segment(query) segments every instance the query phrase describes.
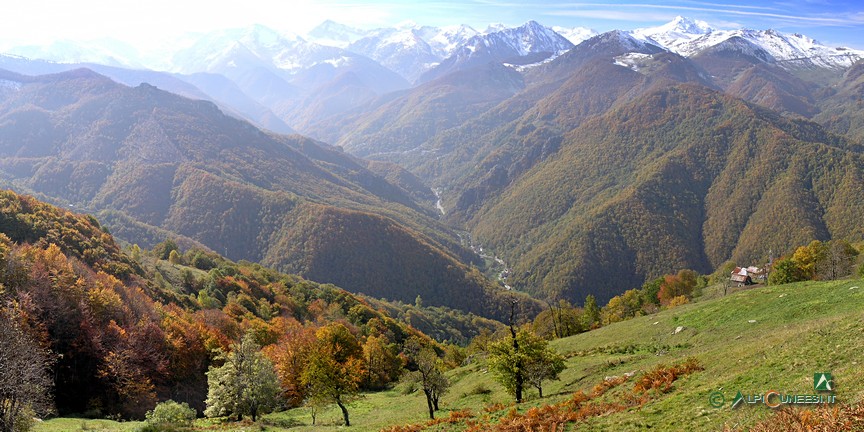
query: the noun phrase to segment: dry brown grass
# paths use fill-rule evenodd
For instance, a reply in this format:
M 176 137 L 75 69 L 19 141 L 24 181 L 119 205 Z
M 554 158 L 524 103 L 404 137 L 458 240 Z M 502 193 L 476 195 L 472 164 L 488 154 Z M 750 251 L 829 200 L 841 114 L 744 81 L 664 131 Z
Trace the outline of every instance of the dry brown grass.
M 750 431 L 755 432 L 839 432 L 848 431 L 864 431 L 864 401 L 853 405 L 841 404 L 830 406 L 823 406 L 812 409 L 803 409 L 787 407 L 778 410 L 767 419 L 756 424 Z M 726 431 L 736 430 L 727 427 Z

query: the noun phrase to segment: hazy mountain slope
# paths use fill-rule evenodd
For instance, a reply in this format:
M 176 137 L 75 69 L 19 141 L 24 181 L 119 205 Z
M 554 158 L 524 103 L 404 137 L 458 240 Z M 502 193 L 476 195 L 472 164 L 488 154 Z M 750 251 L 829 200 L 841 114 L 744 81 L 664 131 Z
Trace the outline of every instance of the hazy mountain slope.
M 245 119 L 261 127 L 280 133 L 295 133 L 292 129 L 267 108 L 257 102 L 240 90 L 236 84 L 220 75 L 203 73 L 188 75 L 183 75 L 139 69 L 133 69 L 88 63 L 59 63 L 8 56 L 0 54 L 0 68 L 26 75 L 39 75 L 63 72 L 83 68 L 91 69 L 120 83 L 131 86 L 147 83 L 163 90 L 189 98 L 215 102 L 225 111 L 239 118 Z
M 412 153 L 436 133 L 461 124 L 467 119 L 474 117 L 513 95 L 524 87 L 522 77 L 515 71 L 500 65 L 489 64 L 469 71 L 460 71 L 421 85 L 401 94 L 384 98 L 374 107 L 364 106 L 354 112 L 352 118 L 343 123 L 338 143 L 353 154 L 402 162 L 416 157 Z M 330 122 L 324 121 L 319 126 L 323 133 Z
M 513 93 L 520 83 L 516 72 L 491 63 L 483 67 L 453 73 L 418 87 L 413 92 L 382 98 L 376 107 L 365 107 L 356 113 L 356 119 L 339 123 L 340 143 L 349 150 L 400 163 L 428 181 L 452 190 L 455 179 L 474 173 L 476 165 L 499 147 L 506 147 L 508 138 L 518 128 L 517 119 L 524 118 L 527 124 L 538 118 L 538 112 L 530 110 L 539 101 L 553 93 L 569 79 L 591 81 L 583 90 L 591 96 L 582 100 L 575 91 L 564 91 L 557 101 L 596 114 L 598 109 L 605 110 L 608 106 L 595 108 L 593 97 L 605 98 L 607 93 L 617 96 L 616 91 L 602 88 L 605 70 L 599 71 L 597 64 L 593 68 L 579 69 L 594 59 L 605 57 L 613 71 L 611 81 L 615 82 L 620 68 L 611 64 L 613 55 L 623 54 L 643 46 L 650 53 L 661 52 L 660 48 L 644 44 L 625 36 L 630 43 L 622 43 L 620 37 L 596 37 L 598 43 L 578 46 L 546 65 L 536 67 L 522 74 L 528 84 L 524 90 Z M 481 104 L 466 105 L 463 100 L 464 95 Z M 324 130 L 325 121 L 319 129 Z
M 338 47 L 321 45 L 293 35 L 284 35 L 264 26 L 254 25 L 249 27 L 210 32 L 197 38 L 191 45 L 179 48 L 171 57 L 172 71 L 188 74 L 206 72 L 224 75 L 236 83 L 243 92 L 271 110 L 281 119 L 303 133 L 307 124 L 320 116 L 336 115 L 368 101 L 381 94 L 410 86 L 401 76 L 367 57 Z
M 427 202 L 435 199 L 435 195 L 431 189 L 419 178 L 399 165 L 384 161 L 366 160 L 366 168 L 370 171 L 383 178 L 393 185 L 401 188 L 409 195 L 419 202 Z
M 326 63 L 319 64 L 301 72 L 294 76 L 291 83 L 299 88 L 307 90 L 296 100 L 283 100 L 272 104 L 280 115 L 302 132 L 311 129 L 310 125 L 318 122 L 322 118 L 335 118 L 376 98 L 380 95 L 408 88 L 408 83 L 402 77 L 367 58 L 355 55 L 354 57 L 342 57 L 336 64 Z
M 816 96 L 821 86 L 802 80 L 779 66 L 771 54 L 749 41 L 739 37 L 733 37 L 702 51 L 691 58 L 699 67 L 703 68 L 726 93 L 772 109 L 780 112 L 796 114 L 808 117 L 815 115 L 819 110 L 816 104 Z
M 566 135 L 559 154 L 536 166 L 496 200 L 490 201 L 470 222 L 474 236 L 514 265 L 515 284 L 532 291 L 578 299 L 591 292 L 602 299 L 642 283 L 646 279 L 684 267 L 707 271 L 729 258 L 740 263 L 757 263 L 767 258 L 768 249 L 783 251 L 814 238 L 861 238 L 863 229 L 843 217 L 864 207 L 864 201 L 855 197 L 864 167 L 859 151 L 812 123 L 787 120 L 770 112 L 700 87 L 682 86 L 655 91 L 586 124 Z
M 500 122 L 478 139 L 470 140 L 439 160 L 428 161 L 421 168 L 425 170 L 440 170 L 443 174 L 438 178 L 448 189 L 445 202 L 451 220 L 467 220 L 488 199 L 492 199 L 535 164 L 556 153 L 560 147 L 564 135 L 587 117 L 599 114 L 610 108 L 620 97 L 640 86 L 641 76 L 637 73 L 602 60 L 584 66 L 556 90 L 528 106 L 523 111 L 511 110 L 519 116 L 508 122 Z M 503 105 L 480 120 L 468 123 L 459 129 L 439 135 L 437 143 L 456 142 L 463 133 L 481 129 L 482 122 L 492 115 L 505 112 Z
M 197 73 L 189 75 L 178 75 L 179 78 L 194 85 L 220 105 L 228 109 L 242 114 L 242 118 L 246 119 L 259 126 L 277 133 L 288 134 L 296 132 L 268 108 L 258 102 L 242 91 L 236 83 L 221 75 L 204 73 Z M 140 83 L 123 83 L 132 86 Z M 169 88 L 162 89 L 175 93 Z
M 842 81 L 827 92 L 827 97 L 819 104 L 823 111 L 815 118 L 835 132 L 845 134 L 859 143 L 864 143 L 864 61 L 860 61 L 847 70 Z
M 58 202 L 75 204 L 77 208 L 117 210 L 141 223 L 181 234 L 230 257 L 265 261 L 284 268 L 297 267 L 295 260 L 302 257 L 316 263 L 314 270 L 325 281 L 347 282 L 347 288 L 412 301 L 419 294 L 434 304 L 470 308 L 477 313 L 496 314 L 499 308 L 481 310 L 504 298 L 483 303 L 475 300 L 492 293 L 489 282 L 482 278 L 450 280 L 470 270 L 458 261 L 471 256 L 448 229 L 434 220 L 433 203 L 419 204 L 412 199 L 410 188 L 395 186 L 365 168 L 366 162 L 304 137 L 271 135 L 243 122 L 224 115 L 212 103 L 185 99 L 145 85 L 130 89 L 90 71 L 81 70 L 57 75 L 14 78 L 11 91 L 0 94 L 0 169 L 6 181 L 20 189 L 42 193 Z M 393 286 L 380 284 L 375 275 L 392 273 L 389 262 L 380 258 L 391 252 L 355 242 L 345 249 L 345 236 L 385 238 L 392 232 L 401 232 L 402 252 L 416 250 L 426 259 L 413 258 L 403 270 L 414 278 Z M 336 226 L 318 224 L 321 237 L 290 230 L 310 214 L 310 209 L 340 213 Z M 353 263 L 316 256 L 334 247 L 360 263 Z M 440 284 L 464 291 L 464 296 L 437 297 L 434 291 Z M 301 235 L 305 244 L 279 244 L 279 239 Z M 366 272 L 341 273 L 346 268 L 366 268 Z M 285 247 L 298 248 L 298 256 L 285 253 Z M 147 232 L 140 225 L 126 232 Z M 374 216 L 375 225 L 361 222 Z
M 438 135 L 427 149 L 450 145 L 455 150 L 436 159 L 427 158 L 418 169 L 438 174 L 434 182 L 446 186 L 448 192 L 445 201 L 451 220 L 466 221 L 488 198 L 493 198 L 537 163 L 557 152 L 565 134 L 578 126 L 586 119 L 603 113 L 616 105 L 630 100 L 647 91 L 681 82 L 694 82 L 709 86 L 700 71 L 682 57 L 666 52 L 647 54 L 656 50 L 648 45 L 636 64 L 623 65 L 615 58 L 635 47 L 611 37 L 613 43 L 602 43 L 603 49 L 592 48 L 584 53 L 581 45 L 550 64 L 550 74 L 528 76 L 535 84 L 522 93 L 485 114 L 479 120 L 466 122 L 462 127 Z M 492 128 L 484 131 L 479 125 L 511 112 L 519 116 L 509 120 L 500 119 Z M 564 69 L 556 65 L 559 60 L 570 65 L 569 74 L 564 75 Z M 484 133 L 478 137 L 471 136 L 475 131 Z M 552 81 L 556 74 L 560 79 Z M 429 153 L 437 156 L 442 153 Z
M 465 311 L 506 321 L 510 310 L 509 298 L 521 299 L 518 313 L 532 315 L 540 311 L 539 303 L 522 295 L 504 291 L 499 285 L 490 283 L 479 272 L 460 263 L 453 255 L 388 219 L 371 213 L 359 212 L 312 204 L 307 204 L 295 210 L 274 237 L 273 245 L 262 259 L 263 263 L 306 275 L 312 279 L 338 284 L 346 282 L 352 284 L 352 290 L 380 298 L 412 302 L 419 294 L 424 302 L 458 308 Z M 357 280 L 365 281 L 359 286 Z
M 775 70 L 762 66 L 754 66 L 739 76 L 737 80 L 729 85 L 725 90 L 727 94 L 738 97 L 782 113 L 789 113 L 796 114 L 806 117 L 811 117 L 818 112 L 815 99 L 813 95 L 817 89 L 815 85 L 810 85 L 781 70 Z

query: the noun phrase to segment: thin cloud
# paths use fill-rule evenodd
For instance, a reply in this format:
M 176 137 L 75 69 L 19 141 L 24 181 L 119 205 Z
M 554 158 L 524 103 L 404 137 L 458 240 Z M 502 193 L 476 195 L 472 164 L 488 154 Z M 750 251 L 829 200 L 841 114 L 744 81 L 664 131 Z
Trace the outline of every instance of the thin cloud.
M 775 7 L 746 5 L 736 4 L 703 2 L 693 1 L 684 1 L 683 4 L 690 4 L 704 6 L 714 7 L 726 9 L 745 9 L 758 10 L 777 11 L 781 11 L 785 9 Z
M 864 24 L 864 18 L 861 13 L 850 15 L 834 15 L 810 16 L 792 15 L 731 9 L 726 9 L 686 6 L 679 6 L 652 4 L 624 4 L 602 3 L 580 3 L 578 7 L 623 8 L 667 10 L 716 13 L 755 18 L 765 18 L 781 20 L 800 24 L 804 23 L 828 26 L 844 26 Z M 582 17 L 582 10 L 564 10 L 550 11 L 545 14 L 555 16 L 571 16 Z M 624 16 L 633 12 L 626 12 Z M 609 9 L 610 13 L 615 11 Z
M 661 13 L 629 12 L 617 10 L 597 9 L 583 9 L 579 10 L 555 11 L 544 12 L 544 15 L 574 17 L 596 19 L 615 21 L 641 22 L 648 21 L 661 21 L 673 19 L 675 14 Z

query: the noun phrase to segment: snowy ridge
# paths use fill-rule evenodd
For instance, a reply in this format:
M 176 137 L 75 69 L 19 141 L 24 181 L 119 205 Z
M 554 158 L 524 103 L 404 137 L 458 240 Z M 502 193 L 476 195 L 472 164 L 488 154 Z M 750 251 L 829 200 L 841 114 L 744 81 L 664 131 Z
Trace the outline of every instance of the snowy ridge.
M 797 62 L 809 63 L 815 66 L 832 69 L 847 68 L 859 59 L 864 58 L 864 52 L 845 48 L 834 48 L 826 46 L 811 38 L 800 34 L 787 34 L 772 30 L 746 30 L 722 31 L 716 31 L 696 39 L 683 47 L 682 55 L 691 55 L 735 37 L 739 37 L 750 42 L 769 53 L 775 60 L 782 63 Z
M 459 47 L 472 37 L 479 33 L 468 25 L 442 27 L 418 26 L 412 23 L 403 23 L 399 28 L 382 28 L 369 31 L 365 36 L 355 41 L 347 47 L 348 50 L 364 55 L 373 59 L 410 80 L 414 80 L 420 74 L 450 55 Z
M 33 45 L 11 47 L 6 53 L 13 55 L 31 59 L 47 60 L 57 63 L 94 63 L 112 66 L 127 67 L 139 67 L 140 63 L 136 58 L 138 54 L 133 48 L 121 44 L 115 41 L 106 40 L 83 42 L 68 40 L 58 40 L 46 45 L 39 46 Z
M 576 45 L 599 34 L 598 32 L 590 28 L 580 27 L 568 28 L 557 26 L 553 26 L 551 29 L 568 40 L 573 44 Z
M 808 65 L 830 69 L 847 68 L 856 61 L 864 57 L 864 51 L 855 50 L 841 47 L 836 48 L 826 46 L 811 38 L 800 34 L 788 34 L 773 30 L 753 30 L 749 29 L 727 30 L 716 30 L 703 21 L 692 20 L 679 16 L 669 23 L 658 27 L 638 29 L 629 33 L 635 38 L 650 42 L 686 57 L 692 56 L 730 40 L 737 38 L 748 42 L 769 54 L 772 60 L 792 67 Z M 738 43 L 733 46 L 747 50 L 747 45 Z M 747 52 L 749 54 L 754 55 L 759 53 Z M 764 55 L 757 55 L 760 59 Z
M 21 82 L 3 79 L 0 79 L 0 89 L 7 90 L 19 90 L 22 84 Z
M 529 64 L 521 65 L 516 65 L 508 63 L 503 63 L 503 66 L 511 68 L 519 72 L 523 72 L 532 68 L 546 64 L 552 62 L 567 51 L 562 51 L 557 53 L 539 62 Z
M 335 66 L 347 64 L 346 59 L 354 55 L 338 47 L 328 46 L 309 41 L 296 35 L 281 33 L 261 25 L 254 25 L 246 28 L 225 30 L 205 34 L 188 46 L 178 48 L 167 67 L 172 72 L 188 73 L 205 72 L 223 73 L 226 69 L 247 69 L 260 67 L 292 74 L 319 64 L 328 63 Z
M 614 64 L 620 66 L 629 68 L 637 72 L 639 71 L 639 63 L 651 57 L 651 55 L 637 52 L 633 52 L 621 55 L 614 58 Z
M 649 52 L 653 53 L 666 50 L 657 43 L 652 41 L 635 37 L 629 32 L 614 30 L 593 37 L 583 42 L 579 47 L 590 47 L 595 50 L 607 50 L 611 47 L 618 52 Z

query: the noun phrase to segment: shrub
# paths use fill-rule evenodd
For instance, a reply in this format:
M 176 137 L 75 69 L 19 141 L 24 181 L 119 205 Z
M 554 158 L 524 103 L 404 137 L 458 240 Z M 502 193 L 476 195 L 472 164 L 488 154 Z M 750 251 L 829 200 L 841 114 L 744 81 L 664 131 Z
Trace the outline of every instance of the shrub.
M 194 255 L 191 261 L 192 266 L 199 269 L 204 271 L 208 271 L 218 266 L 216 260 L 209 256 L 204 253 L 198 253 Z
M 176 249 L 170 251 L 168 259 L 169 262 L 174 265 L 178 265 L 183 264 L 183 260 L 181 255 L 180 255 Z
M 400 384 L 400 389 L 401 387 L 400 393 L 403 395 L 409 395 L 417 391 L 417 385 L 416 381 L 410 380 L 406 380 Z
M 146 419 L 147 426 L 151 426 L 150 430 L 172 430 L 176 428 L 191 426 L 196 417 L 197 412 L 186 403 L 179 403 L 172 400 L 159 403 L 152 411 L 147 412 Z
M 490 394 L 492 391 L 486 385 L 482 383 L 477 383 L 479 384 L 475 385 L 473 389 L 471 389 L 470 394 L 475 395 L 483 395 Z
M 791 259 L 781 259 L 773 264 L 773 270 L 769 276 L 768 281 L 770 285 L 776 285 L 796 282 L 806 280 L 807 278 L 805 272 Z
M 682 295 L 681 296 L 677 296 L 671 299 L 668 304 L 667 307 L 671 309 L 672 308 L 689 303 L 689 299 L 686 296 Z

